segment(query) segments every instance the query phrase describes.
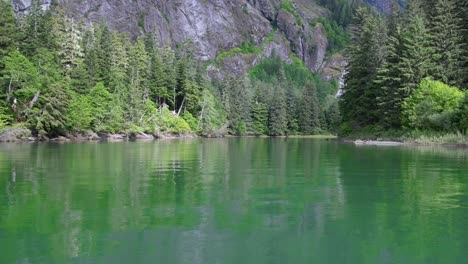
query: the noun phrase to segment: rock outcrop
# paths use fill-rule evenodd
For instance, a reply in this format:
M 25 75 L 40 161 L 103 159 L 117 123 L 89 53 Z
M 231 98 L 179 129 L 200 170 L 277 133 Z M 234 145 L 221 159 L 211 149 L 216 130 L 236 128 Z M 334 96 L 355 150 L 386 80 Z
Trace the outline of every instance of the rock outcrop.
M 328 15 L 328 11 L 310 0 L 300 0 L 292 1 L 294 12 L 280 7 L 282 0 L 137 0 L 133 1 L 115 0 L 55 0 L 71 16 L 79 20 L 83 20 L 87 23 L 95 23 L 105 19 L 111 29 L 128 32 L 134 38 L 144 33 L 154 33 L 158 43 L 162 46 L 168 42 L 175 47 L 190 40 L 193 44 L 195 54 L 201 61 L 214 62 L 208 67 L 210 75 L 223 78 L 225 74 L 236 75 L 247 72 L 263 58 L 270 56 L 274 53 L 279 55 L 284 60 L 288 61 L 292 51 L 303 61 L 312 72 L 317 72 L 322 67 L 328 45 L 328 41 L 323 28 L 320 24 L 310 26 L 316 19 Z M 239 46 L 244 43 L 255 45 L 257 52 L 250 54 L 236 53 L 219 61 L 218 55 Z M 32 0 L 13 0 L 15 11 L 19 14 L 27 12 Z M 39 0 L 43 8 L 50 6 L 52 0 Z
M 24 127 L 13 127 L 11 128 L 7 128 L 0 131 L 0 142 L 9 142 L 28 141 L 33 140 L 32 137 L 32 131 Z

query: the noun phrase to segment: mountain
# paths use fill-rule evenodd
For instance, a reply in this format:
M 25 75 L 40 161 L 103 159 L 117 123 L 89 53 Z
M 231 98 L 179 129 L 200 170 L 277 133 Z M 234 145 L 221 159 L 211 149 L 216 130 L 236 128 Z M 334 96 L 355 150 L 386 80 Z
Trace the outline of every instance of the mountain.
M 328 42 L 323 26 L 319 23 L 312 23 L 321 17 L 325 17 L 329 14 L 328 10 L 309 0 L 284 1 L 276 0 L 139 0 L 135 1 L 115 0 L 56 0 L 57 4 L 65 9 L 68 14 L 79 20 L 83 20 L 87 23 L 99 22 L 104 18 L 111 29 L 127 32 L 133 37 L 146 33 L 154 33 L 160 46 L 169 43 L 174 47 L 187 42 L 192 43 L 196 57 L 203 61 L 213 61 L 208 68 L 209 75 L 222 78 L 225 73 L 237 75 L 247 72 L 263 58 L 269 57 L 274 53 L 289 62 L 292 52 L 313 72 L 319 71 L 324 63 Z M 15 11 L 19 14 L 26 12 L 31 4 L 31 0 L 13 0 Z M 47 8 L 54 2 L 50 0 L 40 0 L 43 8 Z

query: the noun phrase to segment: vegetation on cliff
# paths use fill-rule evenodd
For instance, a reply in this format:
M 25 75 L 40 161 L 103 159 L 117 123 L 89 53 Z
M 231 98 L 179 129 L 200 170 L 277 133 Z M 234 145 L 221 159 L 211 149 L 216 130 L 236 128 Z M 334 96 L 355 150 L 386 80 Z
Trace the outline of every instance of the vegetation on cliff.
M 313 76 L 301 60 L 295 59 L 293 64 L 286 64 L 275 56 L 262 62 L 247 76 L 230 77 L 223 80 L 207 81 L 202 65 L 194 59 L 192 47 L 189 42 L 174 50 L 168 45 L 158 46 L 153 35 L 148 34 L 132 41 L 124 32 L 111 32 L 105 22 L 88 26 L 69 18 L 57 5 L 44 12 L 37 1 L 33 1 L 29 13 L 16 20 L 10 4 L 1 1 L 0 78 L 2 89 L 0 93 L 0 127 L 22 123 L 38 137 L 52 137 L 64 135 L 70 132 L 91 131 L 117 133 L 192 133 L 207 134 L 226 132 L 237 135 L 275 135 L 325 133 L 335 129 L 339 115 L 335 110 L 336 101 L 332 95 L 336 89 L 336 84 L 321 81 L 317 76 Z M 306 115 L 314 117 L 311 121 L 300 117 Z M 257 49 L 246 44 L 242 49 Z M 333 114 L 328 114 L 328 109 L 335 109 Z

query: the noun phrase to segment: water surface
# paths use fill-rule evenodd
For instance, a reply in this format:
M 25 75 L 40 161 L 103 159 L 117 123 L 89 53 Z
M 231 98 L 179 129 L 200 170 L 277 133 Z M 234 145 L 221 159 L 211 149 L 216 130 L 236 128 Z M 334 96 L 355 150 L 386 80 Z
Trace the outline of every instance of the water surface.
M 464 263 L 468 257 L 468 149 L 429 147 L 387 147 L 357 146 L 324 140 L 310 139 L 217 139 L 174 140 L 149 142 L 59 144 L 0 144 L 0 263 Z

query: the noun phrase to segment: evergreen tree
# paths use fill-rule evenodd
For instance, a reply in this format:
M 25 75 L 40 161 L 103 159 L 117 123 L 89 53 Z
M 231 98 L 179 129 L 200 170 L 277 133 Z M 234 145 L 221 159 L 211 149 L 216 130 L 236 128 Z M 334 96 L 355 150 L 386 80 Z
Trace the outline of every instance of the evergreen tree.
M 326 116 L 327 121 L 328 129 L 330 132 L 336 133 L 338 132 L 341 121 L 341 114 L 339 108 L 339 106 L 337 102 L 333 102 L 335 103 L 331 104 L 325 114 Z
M 74 71 L 82 61 L 83 55 L 82 46 L 81 33 L 78 29 L 77 25 L 72 18 L 67 17 L 61 9 L 58 9 L 55 15 L 54 19 L 55 21 L 54 26 L 54 30 L 55 38 L 58 43 L 58 57 L 66 75 L 70 75 L 72 71 Z
M 128 103 L 128 109 L 129 119 L 135 124 L 139 124 L 142 120 L 141 118 L 144 112 L 145 103 L 144 102 L 149 99 L 149 90 L 147 86 L 148 64 L 148 57 L 143 39 L 142 38 L 138 38 L 135 44 L 131 47 L 129 61 L 129 79 L 130 83 Z
M 176 75 L 177 77 L 176 68 L 176 61 L 174 52 L 167 43 L 162 50 L 162 60 L 164 64 L 164 68 L 162 77 L 163 83 L 163 87 L 162 92 L 160 95 L 162 102 L 166 102 L 170 105 L 175 109 L 176 99 L 176 88 L 177 82 Z
M 377 106 L 378 88 L 373 83 L 377 74 L 377 70 L 381 65 L 385 56 L 385 50 L 382 44 L 386 41 L 385 25 L 380 17 L 368 9 L 360 8 L 356 12 L 356 16 L 351 28 L 352 32 L 351 36 L 352 42 L 348 50 L 348 57 L 349 63 L 347 69 L 348 72 L 345 78 L 345 83 L 344 92 L 341 98 L 340 106 L 344 121 L 350 123 L 353 127 L 358 126 L 364 126 L 376 123 L 378 119 Z
M 199 116 L 199 128 L 203 134 L 210 134 L 221 128 L 222 125 L 224 125 L 225 119 L 224 113 L 222 112 L 221 107 L 217 102 L 215 96 L 206 88 L 202 91 L 201 96 L 200 106 L 201 110 Z
M 251 103 L 249 92 L 250 88 L 250 84 L 247 79 L 243 79 L 230 77 L 225 83 L 223 88 L 224 98 L 223 102 L 226 107 L 226 110 L 230 123 L 229 127 L 232 133 L 236 135 L 243 135 L 247 133 L 248 127 L 250 123 L 250 101 Z
M 303 133 L 309 135 L 318 133 L 320 130 L 320 110 L 315 86 L 309 81 L 305 85 L 303 92 L 301 107 L 300 114 L 300 121 L 301 129 Z
M 274 136 L 281 136 L 286 134 L 287 130 L 287 126 L 288 122 L 287 117 L 286 100 L 283 88 L 280 86 L 276 86 L 273 99 L 270 106 L 269 113 L 268 121 L 269 131 L 269 135 Z
M 294 134 L 298 132 L 300 130 L 298 118 L 298 105 L 300 104 L 300 100 L 296 94 L 295 90 L 291 88 L 288 88 L 286 96 L 287 114 L 288 130 L 288 134 Z
M 401 87 L 403 90 L 403 96 L 408 97 L 425 77 L 431 76 L 431 72 L 434 68 L 434 51 L 431 45 L 431 37 L 425 24 L 423 17 L 419 15 L 411 17 L 407 26 L 404 30 L 403 29 L 401 42 L 402 46 L 401 55 L 399 67 L 402 74 Z
M 257 88 L 256 94 L 254 100 L 252 104 L 252 130 L 253 134 L 258 135 L 263 135 L 267 133 L 268 131 L 268 109 L 267 104 L 263 102 L 263 97 L 259 88 Z
M 111 43 L 111 33 L 104 19 L 95 30 L 94 37 L 93 47 L 95 54 L 92 55 L 94 60 L 96 75 L 96 82 L 103 82 L 106 87 L 108 87 L 110 82 L 111 54 L 112 50 Z
M 431 22 L 432 45 L 434 46 L 437 57 L 435 68 L 434 78 L 447 84 L 462 87 L 464 76 L 467 72 L 464 66 L 466 59 L 465 55 L 467 46 L 463 38 L 463 30 L 462 23 L 463 21 L 458 11 L 459 9 L 455 0 L 436 0 L 434 11 L 434 16 Z
M 109 89 L 112 93 L 117 94 L 120 98 L 124 98 L 129 95 L 127 89 L 129 84 L 127 73 L 129 69 L 129 57 L 127 44 L 128 40 L 126 35 L 117 33 L 113 33 L 111 41 L 111 56 L 110 61 L 111 65 L 110 68 L 111 70 L 109 78 Z
M 33 108 L 29 108 L 30 113 L 26 114 L 28 117 L 28 122 L 32 125 L 34 132 L 40 136 L 45 136 L 50 135 L 55 136 L 64 134 L 68 123 L 68 118 L 67 114 L 70 100 L 71 99 L 70 90 L 66 82 L 55 82 L 47 86 L 47 89 L 44 89 L 42 94 L 38 98 L 37 106 Z
M 17 32 L 16 21 L 12 6 L 10 1 L 0 1 L 0 59 L 11 51 L 14 50 L 17 44 Z M 0 69 L 1 71 L 2 66 L 1 64 Z

